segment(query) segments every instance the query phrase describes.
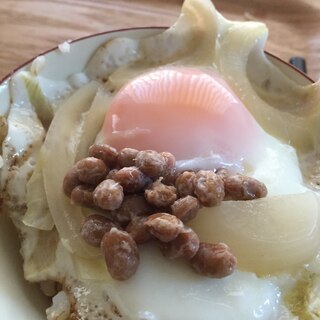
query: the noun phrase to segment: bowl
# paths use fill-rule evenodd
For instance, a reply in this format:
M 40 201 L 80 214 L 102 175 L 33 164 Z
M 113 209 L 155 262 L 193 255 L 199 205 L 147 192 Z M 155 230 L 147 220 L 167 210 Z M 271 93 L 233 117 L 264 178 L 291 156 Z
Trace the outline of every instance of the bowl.
M 26 319 L 41 320 L 45 319 L 45 310 L 50 304 L 50 300 L 43 295 L 37 285 L 33 285 L 24 280 L 22 268 L 22 260 L 19 254 L 19 244 L 18 237 L 12 224 L 6 216 L 0 213 L 0 319 Z M 93 54 L 100 45 L 116 37 L 127 37 L 140 38 L 156 34 L 162 32 L 165 28 L 152 27 L 147 28 L 134 28 L 111 31 L 93 35 L 76 40 L 70 43 L 70 52 L 66 53 L 62 53 L 57 47 L 42 53 L 46 59 L 46 63 L 41 72 L 42 76 L 55 80 L 62 80 L 67 78 L 71 75 L 82 71 Z M 268 59 L 290 78 L 299 84 L 303 85 L 307 85 L 313 82 L 308 76 L 289 64 L 270 53 L 266 52 Z M 13 71 L 0 81 L 0 116 L 6 113 L 10 104 L 10 97 L 8 85 L 8 80 L 17 72 L 21 71 L 30 67 L 33 58 Z

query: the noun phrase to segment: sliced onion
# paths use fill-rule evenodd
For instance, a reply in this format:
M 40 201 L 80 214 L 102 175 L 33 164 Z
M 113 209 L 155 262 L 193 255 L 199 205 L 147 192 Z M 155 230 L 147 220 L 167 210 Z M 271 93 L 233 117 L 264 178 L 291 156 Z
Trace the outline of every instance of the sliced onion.
M 92 82 L 77 91 L 60 107 L 52 121 L 47 134 L 46 139 L 41 150 L 41 159 L 43 171 L 44 182 L 49 208 L 56 227 L 63 243 L 69 251 L 80 256 L 97 255 L 99 250 L 95 250 L 84 242 L 79 233 L 83 217 L 80 207 L 71 205 L 70 200 L 64 195 L 62 187 L 64 176 L 74 163 L 81 135 L 81 119 L 84 113 L 89 109 L 98 89 L 98 85 Z
M 22 71 L 20 74 L 24 81 L 28 94 L 31 103 L 34 107 L 37 114 L 41 122 L 45 128 L 48 128 L 53 117 L 53 111 L 52 107 L 42 91 L 38 81 L 37 77 L 26 71 Z
M 318 125 L 314 128 L 314 116 L 319 117 L 320 108 L 314 108 L 315 102 L 320 98 L 318 86 L 301 86 L 288 77 L 267 59 L 264 52 L 264 47 L 267 37 L 268 31 L 265 25 L 255 22 L 233 24 L 224 34 L 219 41 L 220 48 L 216 57 L 216 62 L 219 70 L 232 88 L 252 114 L 259 124 L 269 133 L 287 143 L 292 145 L 299 151 L 308 151 L 314 147 L 314 139 L 318 139 Z
M 80 279 L 85 280 L 103 281 L 106 282 L 111 280 L 112 279 L 107 269 L 106 264 L 103 258 L 99 257 L 94 259 L 90 258 L 91 259 L 86 259 L 79 257 L 77 257 L 73 260 L 75 268 L 75 271 Z
M 24 257 L 24 266 L 23 264 L 25 278 L 29 281 L 39 281 L 48 279 L 49 275 L 53 272 L 56 265 L 57 257 L 57 248 L 59 240 L 59 237 L 56 230 L 46 231 L 32 229 L 34 230 L 28 233 L 29 242 L 32 236 L 36 242 L 36 244 L 33 249 L 30 257 Z M 66 261 L 63 262 L 66 263 Z
M 269 197 L 251 201 L 226 201 L 220 207 L 202 209 L 197 217 L 189 224 L 200 236 L 201 241 L 214 242 L 226 242 L 238 259 L 239 268 L 261 274 L 277 272 L 290 269 L 305 263 L 315 255 L 320 244 L 319 196 L 311 191 L 299 194 Z
M 82 133 L 79 144 L 76 157 L 76 161 L 77 161 L 87 156 L 90 145 L 94 143 L 97 135 L 101 128 L 105 118 L 105 114 L 111 98 L 110 94 L 103 89 L 101 87 L 98 91 L 94 101 L 86 117 L 85 122 L 83 126 Z
M 32 175 L 27 184 L 27 210 L 23 218 L 23 223 L 27 226 L 42 230 L 50 230 L 54 227 L 54 222 L 50 213 L 47 201 L 47 198 L 44 186 L 43 175 L 40 161 L 38 161 L 36 165 Z

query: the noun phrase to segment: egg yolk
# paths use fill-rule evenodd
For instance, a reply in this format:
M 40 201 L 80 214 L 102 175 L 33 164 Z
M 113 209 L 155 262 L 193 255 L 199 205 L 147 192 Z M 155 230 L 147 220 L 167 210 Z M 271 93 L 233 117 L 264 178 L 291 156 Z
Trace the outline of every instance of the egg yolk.
M 177 67 L 175 68 L 162 68 L 142 75 L 136 78 L 123 87 L 113 99 L 107 112 L 103 128 L 105 142 L 119 149 L 130 147 L 140 150 L 151 149 L 158 151 L 168 151 L 174 154 L 178 160 L 209 156 L 215 154 L 221 156 L 225 161 L 234 162 L 248 157 L 260 143 L 261 130 L 254 119 L 220 76 L 194 68 Z

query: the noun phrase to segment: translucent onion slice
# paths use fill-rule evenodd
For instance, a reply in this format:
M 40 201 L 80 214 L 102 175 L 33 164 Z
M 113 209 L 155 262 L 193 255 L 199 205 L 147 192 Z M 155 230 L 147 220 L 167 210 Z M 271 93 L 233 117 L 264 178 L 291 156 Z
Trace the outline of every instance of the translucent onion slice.
M 306 262 L 314 256 L 320 245 L 319 196 L 313 192 L 309 191 L 298 195 L 277 196 L 251 201 L 231 201 L 225 202 L 219 207 L 202 209 L 197 217 L 189 224 L 199 235 L 202 241 L 214 242 L 221 241 L 228 244 L 238 259 L 240 269 L 263 274 L 278 272 L 292 268 Z
M 84 242 L 79 233 L 83 217 L 80 207 L 71 205 L 70 200 L 64 195 L 62 187 L 64 177 L 66 173 L 74 163 L 81 135 L 81 127 L 79 128 L 83 114 L 88 110 L 96 94 L 98 88 L 97 84 L 92 82 L 80 89 L 67 100 L 65 104 L 61 106 L 53 119 L 48 131 L 45 141 L 41 150 L 41 159 L 43 171 L 45 189 L 51 214 L 62 241 L 66 248 L 70 251 L 81 256 L 98 255 L 98 252 L 90 247 Z
M 78 277 L 83 280 L 89 280 L 109 282 L 112 279 L 106 267 L 106 263 L 102 257 L 100 257 L 93 259 L 92 258 L 88 259 L 83 258 L 79 257 L 75 257 L 73 260 L 75 269 L 75 272 L 77 272 Z
M 53 111 L 51 106 L 48 100 L 45 96 L 39 84 L 37 77 L 26 71 L 21 71 L 21 77 L 23 78 L 29 97 L 31 103 L 34 107 L 39 118 L 44 127 L 48 128 L 53 117 Z
M 47 198 L 44 186 L 43 175 L 42 170 L 41 163 L 39 160 L 36 165 L 32 175 L 27 184 L 27 210 L 23 218 L 23 223 L 27 226 L 42 230 L 50 230 L 54 227 L 54 222 L 50 213 L 48 205 Z
M 83 133 L 80 140 L 78 148 L 76 157 L 76 161 L 77 161 L 87 156 L 90 145 L 93 144 L 99 131 L 103 124 L 105 117 L 106 111 L 111 99 L 111 95 L 104 90 L 101 87 L 98 91 L 94 101 L 87 115 L 86 114 L 86 119 L 82 129 Z
M 263 50 L 267 37 L 268 31 L 264 24 L 254 22 L 250 23 L 235 23 L 225 31 L 219 42 L 220 48 L 216 56 L 216 63 L 219 70 L 264 130 L 283 141 L 292 145 L 299 151 L 308 151 L 314 147 L 314 141 L 318 136 L 319 128 L 315 131 L 312 118 L 319 114 L 320 109 L 315 107 L 320 97 L 319 86 L 302 86 L 290 79 L 267 59 Z
M 49 231 L 38 231 L 36 241 L 36 245 L 32 252 L 31 256 L 27 258 L 24 257 L 24 266 L 23 264 L 25 278 L 29 281 L 39 281 L 47 279 L 49 273 L 53 271 L 54 266 L 56 263 L 56 252 L 59 239 L 58 233 L 54 230 Z M 29 237 L 31 236 L 35 237 L 35 233 L 29 233 Z

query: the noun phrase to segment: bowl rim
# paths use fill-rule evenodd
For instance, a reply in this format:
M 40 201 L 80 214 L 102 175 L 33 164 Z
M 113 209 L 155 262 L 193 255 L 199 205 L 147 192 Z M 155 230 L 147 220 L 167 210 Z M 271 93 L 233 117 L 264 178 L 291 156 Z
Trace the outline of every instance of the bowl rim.
M 152 26 L 148 27 L 132 27 L 116 29 L 101 32 L 85 36 L 69 41 L 70 44 L 98 36 L 112 33 L 139 30 L 154 29 L 165 30 L 169 28 L 164 26 Z M 2 78 L 0 78 L 0 86 L 6 81 L 16 72 L 30 63 L 39 56 L 41 56 L 51 52 L 57 50 L 59 45 L 44 51 L 34 56 L 15 68 Z M 265 50 L 266 55 L 273 58 L 286 65 L 290 68 L 297 72 L 308 80 L 312 83 L 315 83 L 315 81 L 305 73 L 288 62 L 287 62 L 275 55 Z

